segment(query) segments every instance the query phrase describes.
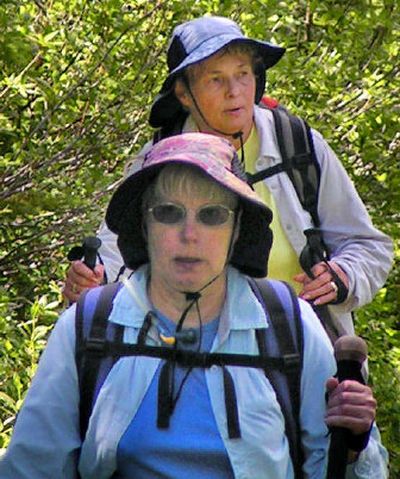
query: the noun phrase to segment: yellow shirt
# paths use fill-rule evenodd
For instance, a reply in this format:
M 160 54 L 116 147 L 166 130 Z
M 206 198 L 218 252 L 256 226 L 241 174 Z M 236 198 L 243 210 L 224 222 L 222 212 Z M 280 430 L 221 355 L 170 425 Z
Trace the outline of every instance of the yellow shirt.
M 273 197 L 264 182 L 259 182 L 254 185 L 254 189 L 273 212 L 273 219 L 271 224 L 271 228 L 273 233 L 273 242 L 268 263 L 268 277 L 274 279 L 282 280 L 287 282 L 292 285 L 297 293 L 301 290 L 300 285 L 293 281 L 293 276 L 302 272 L 296 253 L 289 241 L 281 225 L 280 216 Z M 256 171 L 255 164 L 259 154 L 260 144 L 258 135 L 254 126 L 244 146 L 245 161 L 246 171 L 252 172 Z M 240 159 L 240 150 L 238 153 Z

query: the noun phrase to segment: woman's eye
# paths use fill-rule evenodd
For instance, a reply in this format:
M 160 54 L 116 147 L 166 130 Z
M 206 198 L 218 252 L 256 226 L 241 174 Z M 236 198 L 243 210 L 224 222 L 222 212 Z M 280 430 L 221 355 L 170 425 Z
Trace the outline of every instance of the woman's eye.
M 221 79 L 220 81 L 220 78 L 214 77 L 213 79 L 212 77 L 212 82 L 215 83 L 220 83 Z

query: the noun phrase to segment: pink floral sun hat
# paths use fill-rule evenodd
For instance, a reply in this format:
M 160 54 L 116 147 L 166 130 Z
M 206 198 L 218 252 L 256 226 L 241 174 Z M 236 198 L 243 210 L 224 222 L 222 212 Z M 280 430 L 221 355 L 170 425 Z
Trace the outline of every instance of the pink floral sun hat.
M 258 195 L 247 182 L 247 178 L 234 148 L 228 140 L 217 136 L 201 133 L 185 133 L 164 139 L 154 145 L 146 155 L 141 168 L 125 180 L 114 193 L 107 210 L 106 221 L 109 229 L 118 235 L 118 245 L 126 266 L 133 269 L 149 261 L 147 252 L 146 241 L 143 235 L 142 198 L 144 192 L 165 165 L 173 163 L 185 164 L 200 170 L 213 181 L 232 192 L 238 196 L 241 210 L 240 230 L 230 263 L 246 274 L 256 277 L 266 277 L 266 265 L 272 242 L 272 234 L 269 226 L 272 219 L 272 213 Z

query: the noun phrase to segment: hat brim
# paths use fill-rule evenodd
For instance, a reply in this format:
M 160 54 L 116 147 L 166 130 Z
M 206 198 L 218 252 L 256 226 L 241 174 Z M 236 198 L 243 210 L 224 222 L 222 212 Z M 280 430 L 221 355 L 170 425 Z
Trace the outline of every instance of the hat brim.
M 164 83 L 151 108 L 150 113 L 149 122 L 152 127 L 157 128 L 162 127 L 182 110 L 182 106 L 176 97 L 173 88 L 174 82 L 179 74 L 186 68 L 209 58 L 228 45 L 234 43 L 245 43 L 251 45 L 258 51 L 262 58 L 265 70 L 269 69 L 279 61 L 285 52 L 285 48 L 274 45 L 267 42 L 250 39 L 245 37 L 241 37 L 236 34 L 225 34 L 208 40 L 186 57 L 184 61 L 176 68 L 170 72 Z
M 149 261 L 146 242 L 143 232 L 142 199 L 143 193 L 165 165 L 172 163 L 186 164 L 198 169 L 220 185 L 238 195 L 242 209 L 241 224 L 239 236 L 234 248 L 230 263 L 236 267 L 243 273 L 255 277 L 265 277 L 267 273 L 267 263 L 272 241 L 272 233 L 269 227 L 272 219 L 272 212 L 259 198 L 251 188 L 229 171 L 225 170 L 226 176 L 223 183 L 218 174 L 199 167 L 198 160 L 190 160 L 186 154 L 183 158 L 176 155 L 172 161 L 161 161 L 139 171 L 124 181 L 116 191 L 111 199 L 106 214 L 106 223 L 110 230 L 118 235 L 118 245 L 126 266 L 132 269 L 136 269 L 141 265 Z

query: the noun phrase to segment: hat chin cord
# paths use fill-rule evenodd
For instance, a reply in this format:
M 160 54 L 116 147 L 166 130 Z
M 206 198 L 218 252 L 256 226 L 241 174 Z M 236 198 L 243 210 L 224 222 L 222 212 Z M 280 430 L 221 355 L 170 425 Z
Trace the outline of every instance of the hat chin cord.
M 226 262 L 224 267 L 222 271 L 216 275 L 209 281 L 198 290 L 194 292 L 182 291 L 185 296 L 186 301 L 190 301 L 190 302 L 183 312 L 177 324 L 176 332 L 180 332 L 187 315 L 192 307 L 196 304 L 196 308 L 199 316 L 200 330 L 201 331 L 202 322 L 200 312 L 199 306 L 198 302 L 201 297 L 201 293 L 218 279 L 228 264 L 233 253 L 234 245 L 235 241 L 236 229 L 238 224 L 239 210 L 235 214 L 234 226 L 232 232 L 229 244 Z
M 236 213 L 234 226 L 230 240 L 226 261 L 224 269 L 209 281 L 196 292 L 188 292 L 182 291 L 186 298 L 190 302 L 183 312 L 178 322 L 175 332 L 175 341 L 172 343 L 173 349 L 178 350 L 178 337 L 182 342 L 195 343 L 198 339 L 197 352 L 200 352 L 202 341 L 202 321 L 199 303 L 201 292 L 216 281 L 220 276 L 229 262 L 233 249 L 236 232 L 238 215 Z M 163 365 L 160 372 L 158 386 L 158 397 L 157 428 L 169 428 L 170 417 L 173 413 L 176 404 L 179 399 L 183 388 L 187 380 L 193 369 L 193 366 L 189 366 L 179 384 L 175 385 L 175 376 L 176 362 L 167 360 Z M 197 339 L 197 334 L 195 330 L 191 329 L 181 332 L 182 327 L 186 317 L 193 305 L 196 305 L 199 322 L 199 336 Z

